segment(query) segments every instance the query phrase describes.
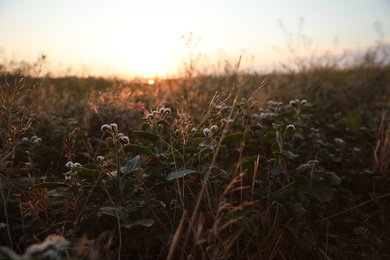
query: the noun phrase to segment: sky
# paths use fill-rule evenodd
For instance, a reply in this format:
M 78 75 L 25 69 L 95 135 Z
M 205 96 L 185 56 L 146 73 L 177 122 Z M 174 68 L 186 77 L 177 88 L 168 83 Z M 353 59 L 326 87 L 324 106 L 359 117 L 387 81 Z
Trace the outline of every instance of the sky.
M 240 68 L 250 71 L 260 71 L 272 69 L 289 57 L 287 43 L 305 56 L 312 50 L 329 51 L 335 54 L 348 50 L 354 50 L 372 46 L 380 36 L 374 24 L 380 22 L 384 39 L 390 43 L 390 0 L 239 0 L 70 0 L 0 0 L 0 61 L 19 60 L 32 62 L 41 54 L 47 55 L 47 66 L 52 74 L 70 73 L 87 76 L 156 77 L 170 77 L 182 73 L 184 63 L 199 58 L 199 67 L 204 66 L 211 70 L 223 70 L 225 60 L 235 64 L 242 55 Z M 299 42 L 303 35 L 311 44 Z M 192 40 L 187 43 L 192 34 Z

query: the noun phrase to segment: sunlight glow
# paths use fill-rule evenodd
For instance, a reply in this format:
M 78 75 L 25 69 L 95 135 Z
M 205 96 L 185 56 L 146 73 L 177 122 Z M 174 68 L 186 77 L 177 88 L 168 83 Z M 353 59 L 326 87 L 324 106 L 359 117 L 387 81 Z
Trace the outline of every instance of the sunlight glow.
M 152 85 L 156 82 L 152 79 L 149 79 L 148 82 L 149 85 Z

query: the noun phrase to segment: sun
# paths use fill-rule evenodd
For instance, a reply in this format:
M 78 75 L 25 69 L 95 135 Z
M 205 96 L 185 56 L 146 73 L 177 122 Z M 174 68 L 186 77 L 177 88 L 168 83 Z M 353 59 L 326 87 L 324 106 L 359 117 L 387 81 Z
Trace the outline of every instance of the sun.
M 155 81 L 152 79 L 150 79 L 146 82 L 150 85 L 154 85 Z

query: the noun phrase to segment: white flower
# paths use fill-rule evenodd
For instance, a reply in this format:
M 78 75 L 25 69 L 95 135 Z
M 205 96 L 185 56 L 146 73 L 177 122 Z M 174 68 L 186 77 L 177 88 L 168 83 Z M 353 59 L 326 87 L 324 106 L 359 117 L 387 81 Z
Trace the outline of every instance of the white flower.
M 207 137 L 209 137 L 211 132 L 209 128 L 204 128 L 203 130 L 203 134 Z
M 38 138 L 35 138 L 32 142 L 33 145 L 39 146 L 42 141 L 42 138 L 36 137 Z
M 68 169 L 72 169 L 73 167 L 73 162 L 72 161 L 68 161 L 65 165 Z
M 105 156 L 98 155 L 100 156 L 96 156 L 98 157 L 96 158 L 99 163 L 103 163 L 105 158 L 103 157 Z
M 286 129 L 288 131 L 295 131 L 295 126 L 292 124 L 291 124 L 287 126 Z
M 354 154 L 362 152 L 361 151 L 361 149 L 360 149 L 356 147 L 355 146 L 352 150 L 352 151 Z
M 192 127 L 191 129 L 191 133 L 196 133 L 198 129 L 196 127 Z
M 340 146 L 345 144 L 345 141 L 341 138 L 336 138 L 334 139 L 337 145 L 341 145 Z
M 29 142 L 29 138 L 25 137 L 23 137 L 21 141 L 23 142 L 21 143 L 28 143 Z
M 112 126 L 107 124 L 105 124 L 101 126 L 101 131 L 104 132 L 111 132 L 112 130 Z
M 118 127 L 116 123 L 111 123 L 110 125 L 113 131 L 117 131 L 118 129 Z
M 153 120 L 155 117 L 153 113 L 149 113 L 151 114 L 148 114 L 146 118 L 149 120 Z
M 122 135 L 124 136 L 121 136 L 119 137 L 119 141 L 123 144 L 127 144 L 131 141 L 129 141 L 129 137 Z
M 82 167 L 82 165 L 80 163 L 76 162 L 77 163 L 73 163 L 73 167 L 71 168 L 78 167 Z
M 215 132 L 218 131 L 218 126 L 216 125 L 212 125 L 210 128 L 211 132 Z

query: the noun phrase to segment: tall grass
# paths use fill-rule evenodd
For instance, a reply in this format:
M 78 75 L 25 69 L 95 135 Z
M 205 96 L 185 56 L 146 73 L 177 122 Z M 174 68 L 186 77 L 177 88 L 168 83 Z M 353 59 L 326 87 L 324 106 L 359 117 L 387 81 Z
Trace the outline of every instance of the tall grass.
M 264 259 L 380 259 L 390 256 L 387 209 L 390 205 L 389 173 L 389 64 L 369 57 L 375 57 L 372 53 L 351 67 L 342 67 L 305 65 L 303 70 L 285 70 L 264 75 L 240 73 L 239 63 L 224 75 L 205 75 L 196 70 L 196 56 L 190 56 L 183 78 L 160 80 L 152 87 L 139 81 L 132 82 L 99 78 L 4 77 L 1 87 L 0 171 L 1 175 L 0 252 L 9 257 L 24 253 L 26 258 L 48 255 L 53 258 L 108 259 Z M 35 64 L 37 76 L 43 71 L 42 61 Z

